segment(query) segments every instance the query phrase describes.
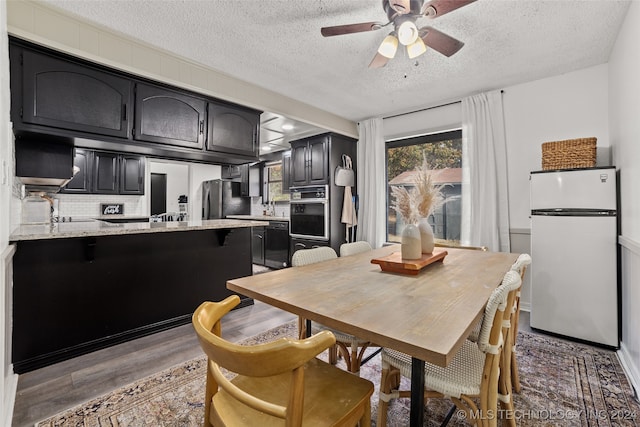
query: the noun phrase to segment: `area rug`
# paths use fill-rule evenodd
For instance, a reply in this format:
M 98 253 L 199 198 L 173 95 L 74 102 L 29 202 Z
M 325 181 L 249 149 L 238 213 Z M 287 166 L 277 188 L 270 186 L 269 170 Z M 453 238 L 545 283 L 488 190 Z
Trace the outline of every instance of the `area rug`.
M 516 420 L 518 426 L 637 426 L 640 418 L 640 406 L 614 352 L 533 333 L 519 332 L 517 346 L 522 392 L 515 395 Z M 155 426 L 180 427 L 201 426 L 203 419 L 203 403 L 206 361 L 203 357 L 171 368 L 37 423 L 36 427 L 71 426 L 99 426 L 104 427 Z M 388 425 L 393 427 L 407 426 L 409 417 L 409 399 L 395 399 L 389 404 Z M 451 406 L 450 402 L 431 398 L 425 408 L 425 426 L 439 426 Z M 376 387 L 372 401 L 372 419 L 375 427 L 380 364 L 378 355 L 361 368 L 361 376 L 370 379 Z M 241 342 L 247 344 L 265 342 L 284 336 L 296 336 L 296 322 L 291 322 Z M 455 412 L 449 425 L 470 425 L 463 415 Z M 401 388 L 408 389 L 410 380 L 402 378 Z

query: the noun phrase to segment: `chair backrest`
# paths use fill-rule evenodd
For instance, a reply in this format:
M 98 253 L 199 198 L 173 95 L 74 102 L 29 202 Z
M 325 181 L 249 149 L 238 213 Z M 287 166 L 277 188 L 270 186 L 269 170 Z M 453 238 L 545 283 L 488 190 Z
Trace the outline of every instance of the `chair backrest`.
M 354 255 L 359 253 L 371 251 L 372 249 L 371 245 L 366 241 L 355 241 L 357 242 L 345 243 L 340 246 L 340 257 Z
M 524 275 L 528 266 L 531 264 L 531 258 L 529 254 L 523 253 L 524 254 L 520 254 L 515 263 L 512 265 L 511 270 L 513 270 L 517 272 L 521 275 L 521 279 L 524 279 Z
M 205 407 L 205 419 L 208 423 L 212 409 L 216 413 L 216 407 L 212 408 L 212 398 L 220 389 L 224 389 L 227 394 L 249 407 L 287 421 L 285 425 L 300 425 L 302 414 L 305 363 L 326 349 L 335 344 L 335 338 L 330 332 L 325 331 L 304 340 L 295 340 L 287 338 L 281 338 L 275 341 L 263 344 L 245 346 L 232 343 L 221 338 L 220 322 L 222 317 L 238 304 L 240 300 L 237 295 L 233 295 L 220 302 L 204 302 L 195 311 L 192 317 L 192 322 L 202 348 L 209 358 Z M 248 377 L 266 377 L 290 372 L 292 376 L 291 385 L 286 405 L 276 404 L 257 397 L 241 389 L 227 379 L 220 369 L 222 367 L 234 373 Z M 292 421 L 291 417 L 299 418 Z
M 505 275 L 501 283 L 492 293 L 487 303 L 480 331 L 477 342 L 479 349 L 485 353 L 494 351 L 497 346 L 502 345 L 502 333 L 503 321 L 508 320 L 511 315 L 511 309 L 505 310 L 508 307 L 512 307 L 515 295 L 521 286 L 521 280 L 520 275 L 516 272 L 510 269 Z M 498 312 L 502 313 L 499 320 L 494 318 Z
M 302 249 L 298 250 L 293 254 L 292 259 L 292 267 L 308 265 L 337 258 L 337 254 L 333 248 L 326 246 L 316 247 L 318 248 L 306 249 Z

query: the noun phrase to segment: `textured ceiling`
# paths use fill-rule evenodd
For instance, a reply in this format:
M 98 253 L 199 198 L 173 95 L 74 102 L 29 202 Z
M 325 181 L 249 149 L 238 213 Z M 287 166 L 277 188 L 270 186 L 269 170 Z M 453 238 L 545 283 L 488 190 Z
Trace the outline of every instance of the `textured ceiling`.
M 607 62 L 630 2 L 614 0 L 481 0 L 433 20 L 421 18 L 417 26 L 429 25 L 464 42 L 465 46 L 450 59 L 432 50 L 412 61 L 401 50 L 383 69 L 369 69 L 368 65 L 389 29 L 325 38 L 320 35 L 320 27 L 371 21 L 387 22 L 381 0 L 46 0 L 43 2 L 133 38 L 162 48 L 220 71 L 354 121 L 377 116 L 386 116 L 436 105 L 469 95 L 563 73 Z

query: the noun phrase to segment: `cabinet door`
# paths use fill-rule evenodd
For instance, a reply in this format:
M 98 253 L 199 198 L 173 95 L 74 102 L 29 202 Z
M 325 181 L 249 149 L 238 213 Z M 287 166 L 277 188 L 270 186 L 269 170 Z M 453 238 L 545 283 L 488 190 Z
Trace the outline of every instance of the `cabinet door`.
M 260 163 L 249 167 L 249 196 L 254 197 L 263 196 L 263 178 L 264 164 Z
M 207 150 L 212 151 L 243 155 L 258 159 L 258 154 L 259 112 L 244 110 L 230 106 L 209 102 L 208 107 L 208 129 Z
M 93 193 L 104 194 L 119 194 L 119 155 L 114 153 L 94 152 L 93 157 L 93 166 L 92 187 Z
M 60 190 L 61 193 L 71 193 L 86 194 L 91 192 L 91 179 L 92 151 L 83 149 L 77 148 L 76 147 L 74 157 L 74 166 L 78 167 L 79 171 L 67 185 Z
M 307 145 L 306 141 L 301 141 L 296 143 L 292 143 L 291 156 L 291 171 L 290 175 L 291 183 L 290 181 L 291 186 L 299 186 L 308 185 L 307 172 Z
M 308 144 L 308 162 L 307 169 L 308 185 L 328 184 L 328 145 L 326 137 L 321 137 L 323 138 L 310 140 Z
M 133 195 L 144 195 L 144 184 L 145 158 L 140 156 L 128 155 L 121 155 L 120 160 L 120 181 L 119 186 L 120 194 Z
M 254 264 L 264 265 L 265 261 L 264 256 L 264 243 L 265 227 L 252 227 L 252 260 Z
M 291 185 L 291 151 L 285 151 L 282 156 L 282 194 L 286 194 L 290 193 L 289 188 Z
M 135 105 L 136 113 L 134 139 L 165 144 L 199 149 L 203 148 L 206 107 L 206 102 L 202 99 L 159 87 L 143 84 L 137 84 Z
M 250 190 L 249 173 L 250 173 L 248 164 L 243 164 L 245 165 L 240 165 L 240 197 L 250 197 Z
M 221 168 L 221 178 L 224 179 L 240 179 L 241 177 L 241 165 L 222 165 Z
M 131 100 L 131 83 L 126 79 L 88 67 L 25 50 L 23 54 L 23 109 L 22 118 L 23 122 L 91 133 L 128 138 L 129 120 Z
M 320 247 L 329 246 L 329 241 L 321 241 L 309 239 L 305 239 L 290 237 L 290 256 L 292 257 L 294 253 L 298 250 L 303 249 L 310 249 Z

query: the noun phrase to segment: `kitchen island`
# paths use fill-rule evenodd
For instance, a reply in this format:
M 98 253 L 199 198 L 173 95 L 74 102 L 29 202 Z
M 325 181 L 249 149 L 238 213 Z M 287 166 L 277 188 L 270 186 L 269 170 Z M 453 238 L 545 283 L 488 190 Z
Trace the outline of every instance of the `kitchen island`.
M 12 359 L 16 373 L 22 373 L 128 340 L 189 322 L 194 309 L 205 300 L 219 301 L 231 294 L 226 288 L 226 280 L 252 275 L 250 227 L 266 224 L 258 221 L 244 220 L 198 220 L 185 222 L 143 223 L 124 223 L 112 224 L 101 221 L 62 223 L 47 225 L 22 225 L 11 234 L 10 240 L 17 245 L 13 268 L 13 336 Z M 241 306 L 254 303 L 250 298 L 243 298 Z

